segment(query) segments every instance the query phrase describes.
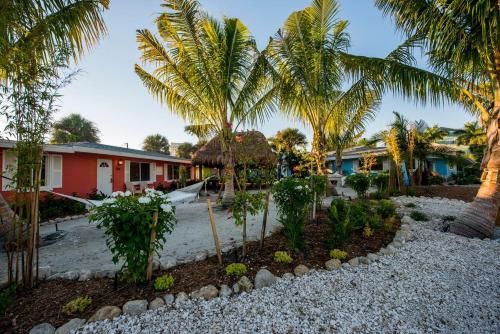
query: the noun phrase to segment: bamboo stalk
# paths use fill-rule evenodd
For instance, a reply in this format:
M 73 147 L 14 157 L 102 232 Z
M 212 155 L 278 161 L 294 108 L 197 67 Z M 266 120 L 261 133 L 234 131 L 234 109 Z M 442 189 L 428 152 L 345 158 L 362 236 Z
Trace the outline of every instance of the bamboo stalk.
M 153 225 L 150 233 L 149 252 L 148 260 L 146 277 L 147 281 L 151 281 L 152 277 L 153 266 L 154 244 L 156 240 L 156 228 L 158 220 L 158 212 L 155 211 L 153 214 Z
M 215 220 L 213 212 L 210 198 L 207 199 L 207 203 L 209 214 L 209 215 L 211 226 L 213 236 L 216 250 L 219 264 L 222 265 L 223 263 L 221 250 L 220 243 L 216 227 Z
M 270 192 L 268 191 L 266 192 L 265 201 L 264 212 L 262 224 L 261 234 L 260 245 L 260 249 L 262 250 L 264 245 L 264 241 L 266 232 L 267 222 L 268 214 L 269 202 Z

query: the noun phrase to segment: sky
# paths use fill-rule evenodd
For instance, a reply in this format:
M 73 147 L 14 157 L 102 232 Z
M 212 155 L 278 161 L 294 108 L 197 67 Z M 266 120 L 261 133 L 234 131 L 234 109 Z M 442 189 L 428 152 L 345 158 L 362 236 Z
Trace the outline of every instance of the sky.
M 60 111 L 55 115 L 56 120 L 71 113 L 78 113 L 97 124 L 100 131 L 101 142 L 106 144 L 136 148 L 140 148 L 145 137 L 150 134 L 159 133 L 167 137 L 170 142 L 196 142 L 196 138 L 184 133 L 185 122 L 151 97 L 134 72 L 134 64 L 140 63 L 135 36 L 137 29 L 147 28 L 156 33 L 153 22 L 161 11 L 161 0 L 113 0 L 108 11 L 104 15 L 108 30 L 108 34 L 98 45 L 88 52 L 75 67 L 81 72 L 72 83 L 61 91 Z M 340 17 L 349 21 L 348 31 L 351 37 L 351 47 L 349 52 L 360 55 L 383 57 L 400 43 L 404 39 L 389 18 L 384 16 L 373 4 L 373 0 L 340 0 L 341 11 Z M 264 48 L 269 39 L 281 26 L 291 12 L 302 9 L 309 4 L 311 0 L 199 0 L 203 8 L 215 17 L 237 17 L 247 25 L 253 34 L 260 49 Z M 393 118 L 392 111 L 398 111 L 411 120 L 423 119 L 430 125 L 437 124 L 448 127 L 461 127 L 464 122 L 474 119 L 460 107 L 455 105 L 446 105 L 438 107 L 424 106 L 390 95 L 385 95 L 374 122 L 370 122 L 366 129 L 366 135 L 370 135 L 386 127 Z M 269 137 L 275 134 L 278 130 L 288 127 L 297 127 L 311 139 L 311 131 L 300 123 L 292 121 L 276 113 L 268 122 L 257 128 Z

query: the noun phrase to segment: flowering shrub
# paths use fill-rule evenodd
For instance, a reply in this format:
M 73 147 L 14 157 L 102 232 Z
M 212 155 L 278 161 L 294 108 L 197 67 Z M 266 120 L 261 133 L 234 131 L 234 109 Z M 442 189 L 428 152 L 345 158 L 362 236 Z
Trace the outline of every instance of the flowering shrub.
M 307 180 L 291 177 L 287 177 L 275 183 L 272 190 L 274 200 L 277 206 L 278 212 L 278 220 L 284 227 L 283 232 L 293 250 L 304 248 L 304 224 L 308 211 L 313 199 L 311 190 L 307 183 Z
M 233 264 L 229 264 L 225 269 L 226 273 L 226 275 L 231 276 L 240 276 L 244 275 L 247 271 L 247 268 L 245 264 L 241 263 L 231 263 Z
M 104 200 L 102 205 L 91 210 L 89 221 L 98 223 L 97 227 L 105 229 L 106 242 L 113 255 L 112 261 L 117 264 L 121 259 L 124 263 L 121 271 L 123 277 L 127 280 L 135 282 L 144 281 L 146 273 L 149 253 L 153 252 L 158 253 L 164 246 L 166 233 L 171 233 L 175 223 L 175 207 L 170 205 L 167 195 L 153 189 L 146 189 L 146 194 L 141 197 L 135 197 L 129 192 L 114 192 L 111 197 Z M 155 240 L 151 242 L 152 230 L 157 234 Z M 156 211 L 158 218 L 155 225 L 153 217 Z
M 168 274 L 166 274 L 162 276 L 156 278 L 154 282 L 154 286 L 155 290 L 160 291 L 166 290 L 173 286 L 175 281 L 172 275 Z
M 83 296 L 85 297 L 78 297 L 72 300 L 66 304 L 62 307 L 62 312 L 67 315 L 71 315 L 81 313 L 92 303 L 92 299 L 88 296 Z
M 332 249 L 329 254 L 331 258 L 340 260 L 344 260 L 347 258 L 348 254 L 348 253 L 339 249 Z
M 294 261 L 293 260 L 293 259 L 287 252 L 283 251 L 276 251 L 274 254 L 274 261 L 278 263 L 281 263 L 288 264 Z

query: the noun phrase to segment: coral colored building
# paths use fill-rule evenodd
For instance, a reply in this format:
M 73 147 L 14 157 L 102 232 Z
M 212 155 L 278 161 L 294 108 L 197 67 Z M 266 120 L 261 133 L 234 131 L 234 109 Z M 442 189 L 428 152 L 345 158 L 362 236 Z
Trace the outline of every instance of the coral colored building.
M 178 179 L 180 166 L 185 166 L 189 172 L 191 179 L 196 179 L 195 169 L 191 167 L 191 161 L 164 154 L 95 143 L 82 142 L 75 143 L 52 145 L 45 145 L 44 164 L 42 170 L 42 190 L 49 190 L 69 195 L 76 193 L 79 197 L 84 197 L 96 189 L 105 194 L 109 194 L 114 191 L 124 191 L 126 186 L 143 184 L 152 187 L 162 184 L 167 184 Z M 16 157 L 12 149 L 16 143 L 12 141 L 0 140 L 0 153 L 2 165 L 2 174 L 7 177 L 12 176 L 16 163 Z M 12 190 L 11 182 L 5 178 L 1 178 L 1 194 L 7 197 Z

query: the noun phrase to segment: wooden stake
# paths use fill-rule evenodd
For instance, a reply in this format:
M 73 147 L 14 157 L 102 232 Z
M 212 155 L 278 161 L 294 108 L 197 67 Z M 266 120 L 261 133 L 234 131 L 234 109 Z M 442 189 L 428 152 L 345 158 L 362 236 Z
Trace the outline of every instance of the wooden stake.
M 156 240 L 156 228 L 158 220 L 158 212 L 155 211 L 153 214 L 153 224 L 152 229 L 150 234 L 149 255 L 148 260 L 146 277 L 147 281 L 151 281 L 152 277 L 153 266 L 154 244 Z
M 216 227 L 215 220 L 213 212 L 210 198 L 207 198 L 207 203 L 209 214 L 211 226 L 212 231 L 215 245 L 219 264 L 222 265 L 223 263 L 222 256 L 219 239 Z
M 265 200 L 265 204 L 263 218 L 261 233 L 260 246 L 261 251 L 263 248 L 266 230 L 268 214 L 269 204 L 269 200 L 270 194 L 268 190 L 266 193 Z

